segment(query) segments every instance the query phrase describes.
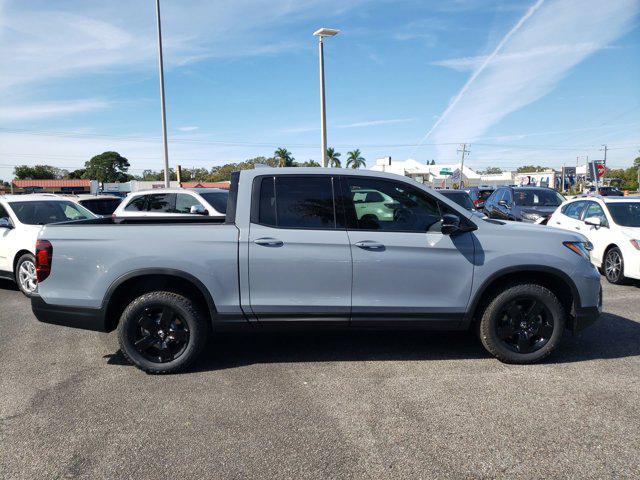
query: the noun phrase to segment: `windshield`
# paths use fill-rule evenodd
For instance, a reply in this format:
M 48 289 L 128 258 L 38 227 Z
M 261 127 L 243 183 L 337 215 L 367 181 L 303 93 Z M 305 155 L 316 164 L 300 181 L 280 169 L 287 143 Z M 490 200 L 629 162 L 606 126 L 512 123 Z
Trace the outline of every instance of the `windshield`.
M 456 192 L 440 192 L 446 197 L 453 201 L 460 206 L 468 210 L 473 210 L 474 206 L 469 194 L 463 191 Z
M 109 215 L 113 214 L 115 210 L 122 201 L 118 199 L 92 199 L 80 201 L 80 204 L 92 212 L 99 215 Z
M 16 202 L 10 202 L 10 205 L 18 219 L 21 223 L 29 225 L 41 225 L 60 222 L 96 218 L 93 214 L 82 206 L 69 201 L 20 201 Z
M 640 202 L 617 202 L 613 203 L 607 203 L 610 213 L 615 223 L 621 226 L 630 227 L 640 227 Z
M 228 192 L 217 192 L 199 193 L 203 198 L 220 213 L 225 214 L 227 206 Z
M 562 196 L 553 190 L 541 189 L 522 189 L 520 190 L 514 190 L 514 201 L 516 205 L 530 207 L 544 207 L 542 206 L 556 207 L 563 203 L 564 199 Z

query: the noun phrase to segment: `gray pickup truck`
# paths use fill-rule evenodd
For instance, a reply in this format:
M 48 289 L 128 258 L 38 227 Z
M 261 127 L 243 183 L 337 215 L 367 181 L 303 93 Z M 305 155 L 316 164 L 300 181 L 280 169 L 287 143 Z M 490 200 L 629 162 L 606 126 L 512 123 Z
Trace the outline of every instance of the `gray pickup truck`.
M 106 332 L 117 329 L 122 353 L 138 367 L 152 373 L 166 373 L 185 368 L 205 349 L 209 336 L 224 329 L 264 329 L 276 327 L 416 328 L 460 330 L 475 328 L 485 348 L 502 362 L 531 363 L 546 357 L 556 348 L 565 329 L 578 331 L 596 319 L 601 311 L 600 276 L 589 260 L 590 245 L 584 236 L 547 227 L 509 223 L 479 218 L 443 196 L 407 178 L 378 172 L 337 169 L 286 168 L 243 171 L 233 173 L 226 218 L 105 218 L 44 226 L 39 236 L 36 255 L 39 295 L 32 299 L 32 310 L 41 322 Z

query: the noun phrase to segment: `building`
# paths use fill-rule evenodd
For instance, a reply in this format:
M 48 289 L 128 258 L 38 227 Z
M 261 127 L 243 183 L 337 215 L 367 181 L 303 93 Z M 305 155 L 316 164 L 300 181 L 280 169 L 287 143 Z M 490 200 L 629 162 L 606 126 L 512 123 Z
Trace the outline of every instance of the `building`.
M 12 180 L 12 190 L 14 194 L 43 193 L 68 194 L 76 193 L 97 193 L 98 189 L 98 182 L 85 179 L 56 179 L 52 180 Z
M 165 188 L 164 181 L 141 181 L 133 180 L 129 182 L 115 183 L 102 183 L 102 193 L 118 194 L 122 195 L 132 192 Z M 184 182 L 180 183 L 176 181 L 170 181 L 170 188 L 217 188 L 230 189 L 230 181 L 214 182 Z
M 411 159 L 404 161 L 392 161 L 391 157 L 386 157 L 377 160 L 371 170 L 393 173 L 409 177 L 428 186 L 436 188 L 450 188 L 455 185 L 459 185 L 461 180 L 464 186 L 476 186 L 481 184 L 481 176 L 466 165 L 462 168 L 461 163 L 430 165 L 421 163 L 415 160 Z

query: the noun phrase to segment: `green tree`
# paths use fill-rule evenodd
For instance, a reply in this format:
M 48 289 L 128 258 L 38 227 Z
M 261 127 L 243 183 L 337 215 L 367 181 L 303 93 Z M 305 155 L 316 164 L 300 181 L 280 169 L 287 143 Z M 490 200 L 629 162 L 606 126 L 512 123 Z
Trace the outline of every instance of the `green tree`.
M 132 178 L 127 172 L 130 166 L 129 161 L 118 153 L 112 151 L 108 151 L 95 156 L 85 163 L 85 170 L 83 178 L 95 180 L 102 182 L 124 182 L 128 181 Z
M 434 159 L 432 159 L 430 165 L 435 165 L 436 164 Z
M 356 149 L 347 153 L 348 157 L 347 158 L 347 167 L 351 167 L 353 169 L 358 169 L 361 167 L 366 167 L 366 160 L 362 157 L 359 149 Z
M 294 166 L 294 159 L 290 152 L 285 148 L 280 147 L 274 153 L 274 157 L 276 158 L 279 167 L 290 167 Z
M 70 179 L 80 179 L 84 178 L 84 174 L 86 173 L 86 169 L 78 169 L 73 171 L 69 172 L 68 177 Z
M 304 162 L 301 164 L 298 165 L 301 167 L 319 167 L 321 166 L 320 163 L 319 163 L 312 159 L 308 159 L 310 160 Z
M 541 172 L 545 170 L 546 170 L 546 168 L 541 166 L 526 165 L 517 168 L 517 173 L 528 173 Z
M 33 166 L 22 165 L 14 167 L 14 177 L 19 180 L 27 179 L 32 180 L 60 179 L 68 175 L 68 171 L 55 167 L 47 165 L 37 165 Z
M 489 175 L 495 174 L 499 174 L 503 173 L 503 170 L 499 167 L 487 167 L 484 172 L 484 174 Z
M 326 153 L 328 162 L 331 167 L 340 168 L 341 166 L 341 162 L 339 158 L 341 155 L 340 153 L 335 151 L 333 147 L 329 147 Z

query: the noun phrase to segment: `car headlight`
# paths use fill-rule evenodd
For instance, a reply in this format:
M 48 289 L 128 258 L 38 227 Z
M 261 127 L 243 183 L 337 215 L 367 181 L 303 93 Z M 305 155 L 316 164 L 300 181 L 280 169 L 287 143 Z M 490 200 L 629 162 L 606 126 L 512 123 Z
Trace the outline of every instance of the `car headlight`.
M 593 246 L 591 242 L 566 241 L 562 244 L 575 253 L 590 261 L 590 253 L 593 249 Z
M 532 221 L 536 221 L 543 217 L 539 214 L 538 213 L 528 212 L 523 212 L 522 214 L 522 218 L 528 220 Z
M 637 250 L 640 250 L 640 240 L 638 239 L 633 239 L 632 238 L 631 243 Z

